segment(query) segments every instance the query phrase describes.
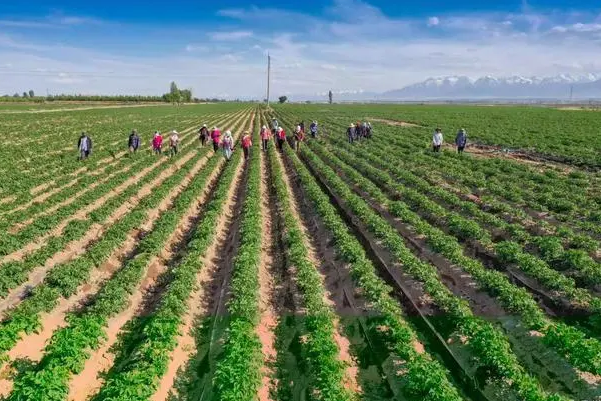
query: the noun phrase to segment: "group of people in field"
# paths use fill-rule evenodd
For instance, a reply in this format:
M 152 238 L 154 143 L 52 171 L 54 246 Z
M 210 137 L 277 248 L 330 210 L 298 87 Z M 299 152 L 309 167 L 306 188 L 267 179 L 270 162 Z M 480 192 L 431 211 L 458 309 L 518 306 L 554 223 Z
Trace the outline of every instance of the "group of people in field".
M 221 131 L 218 127 L 214 126 L 210 131 L 205 123 L 198 131 L 200 144 L 204 147 L 210 139 L 215 153 L 221 148 L 225 157 L 229 162 L 235 149 L 235 143 L 231 131 L 227 130 L 222 136 Z M 250 156 L 250 150 L 252 146 L 252 141 L 251 134 L 247 131 L 245 131 L 242 136 L 240 143 L 243 151 L 245 160 L 248 160 Z
M 356 141 L 360 141 L 362 139 L 368 139 L 372 137 L 372 128 L 371 123 L 358 121 L 355 123 L 351 123 L 346 132 L 347 134 L 348 142 L 352 144 Z
M 227 130 L 222 136 L 221 130 L 215 126 L 210 131 L 205 123 L 198 131 L 201 146 L 205 146 L 210 141 L 215 153 L 221 149 L 226 159 L 230 160 L 235 149 L 235 143 L 231 131 Z M 260 129 L 261 149 L 266 152 L 270 141 L 273 137 L 277 150 L 282 151 L 287 138 L 286 132 L 275 117 L 272 117 L 269 129 L 265 124 Z M 350 144 L 363 139 L 368 139 L 372 137 L 372 127 L 370 123 L 358 121 L 349 125 L 346 132 Z M 82 132 L 77 145 L 80 160 L 88 159 L 92 151 L 92 139 L 86 132 Z M 291 145 L 297 152 L 300 148 L 305 139 L 305 127 L 304 120 L 295 125 L 293 134 L 290 138 Z M 142 141 L 135 128 L 128 137 L 128 147 L 130 154 L 136 153 L 142 146 Z M 178 154 L 180 142 L 179 133 L 175 129 L 169 133 L 169 155 L 173 157 Z M 462 128 L 456 133 L 455 144 L 458 153 L 463 153 L 468 139 L 466 129 Z M 441 128 L 436 128 L 432 137 L 432 152 L 439 153 L 444 141 L 443 134 Z M 161 132 L 155 130 L 151 143 L 153 154 L 162 155 L 163 139 Z M 251 134 L 245 130 L 240 142 L 246 161 L 250 156 L 250 150 L 252 146 Z M 312 138 L 318 138 L 318 121 L 312 121 L 309 127 L 309 132 Z
M 467 145 L 468 136 L 466 130 L 462 127 L 457 133 L 455 139 L 455 144 L 458 153 L 462 153 Z M 433 152 L 438 153 L 443 145 L 444 140 L 441 128 L 436 128 L 432 138 L 432 142 Z

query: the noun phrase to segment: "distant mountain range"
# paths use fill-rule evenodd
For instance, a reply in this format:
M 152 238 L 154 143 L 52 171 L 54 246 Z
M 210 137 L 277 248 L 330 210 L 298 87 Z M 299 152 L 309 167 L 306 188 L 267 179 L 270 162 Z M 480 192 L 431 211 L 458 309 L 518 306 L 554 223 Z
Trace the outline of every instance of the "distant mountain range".
M 474 80 L 464 76 L 452 76 L 437 78 L 430 78 L 422 82 L 407 86 L 401 89 L 388 91 L 378 96 L 383 99 L 480 99 L 492 98 L 501 99 L 525 99 L 529 98 L 544 99 L 566 99 L 601 98 L 601 74 L 590 74 L 576 76 L 567 74 L 563 74 L 551 77 L 525 77 L 521 76 L 501 77 L 486 76 Z
M 463 76 L 452 76 L 433 78 L 398 89 L 379 93 L 364 91 L 345 91 L 338 93 L 334 93 L 334 101 L 411 101 L 434 100 L 484 100 L 488 99 L 503 100 L 526 100 L 530 99 L 543 100 L 568 100 L 601 99 L 601 73 L 592 73 L 583 75 L 573 75 L 565 74 L 549 77 L 526 77 L 522 76 L 500 77 L 487 76 L 475 79 Z M 328 98 L 326 94 L 302 95 L 290 96 L 292 101 L 302 101 L 307 100 L 323 102 Z

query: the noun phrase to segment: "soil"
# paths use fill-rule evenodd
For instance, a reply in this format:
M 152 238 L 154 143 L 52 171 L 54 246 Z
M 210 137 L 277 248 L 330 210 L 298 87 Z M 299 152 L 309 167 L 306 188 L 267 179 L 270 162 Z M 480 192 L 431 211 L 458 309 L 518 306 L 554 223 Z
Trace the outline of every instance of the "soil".
M 424 128 L 424 126 L 412 123 L 401 121 L 392 120 L 379 118 L 367 117 L 367 119 L 372 121 L 384 123 L 391 126 L 397 126 L 407 128 Z
M 272 271 L 276 268 L 275 263 L 273 241 L 275 230 L 271 214 L 269 186 L 266 174 L 262 173 L 267 171 L 267 164 L 265 152 L 260 151 L 258 147 L 254 155 L 260 154 L 260 162 L 261 180 L 260 184 L 262 232 L 261 254 L 259 266 L 260 300 L 260 320 L 257 328 L 257 332 L 262 345 L 262 352 L 265 360 L 262 375 L 262 384 L 258 393 L 258 401 L 271 401 L 277 385 L 273 379 L 275 375 L 273 368 L 277 360 L 276 340 L 275 331 L 279 323 L 276 302 L 275 275 Z

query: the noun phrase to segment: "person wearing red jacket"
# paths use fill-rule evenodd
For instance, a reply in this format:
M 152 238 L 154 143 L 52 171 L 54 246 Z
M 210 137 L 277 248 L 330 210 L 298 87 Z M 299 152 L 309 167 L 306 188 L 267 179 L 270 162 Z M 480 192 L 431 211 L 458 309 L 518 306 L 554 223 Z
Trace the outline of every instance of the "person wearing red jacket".
M 211 137 L 213 144 L 214 151 L 217 152 L 219 148 L 221 132 L 220 131 L 217 127 L 213 127 L 213 129 L 211 132 Z
M 248 160 L 250 155 L 250 149 L 252 145 L 251 134 L 247 131 L 245 131 L 242 138 L 241 143 L 244 155 L 245 160 Z
M 277 145 L 279 150 L 282 151 L 283 151 L 283 146 L 286 140 L 286 133 L 282 127 L 278 127 L 276 137 L 277 135 Z
M 161 154 L 162 152 L 162 146 L 163 138 L 159 131 L 155 131 L 154 136 L 152 142 L 153 150 L 155 154 Z
M 269 131 L 265 125 L 261 129 L 260 133 L 262 148 L 263 151 L 267 151 L 269 141 L 271 136 L 271 132 Z

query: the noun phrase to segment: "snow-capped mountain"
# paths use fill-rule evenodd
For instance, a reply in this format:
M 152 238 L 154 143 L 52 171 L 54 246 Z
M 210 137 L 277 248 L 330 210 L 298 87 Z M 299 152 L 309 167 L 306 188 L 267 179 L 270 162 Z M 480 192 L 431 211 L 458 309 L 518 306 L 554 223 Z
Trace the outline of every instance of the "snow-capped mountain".
M 385 92 L 382 97 L 388 99 L 405 99 L 409 98 L 426 99 L 447 99 L 460 98 L 467 99 L 490 98 L 511 98 L 515 99 L 524 98 L 551 98 L 555 99 L 582 98 L 601 98 L 601 74 L 590 73 L 583 75 L 577 75 L 563 74 L 551 77 L 526 77 L 522 76 L 500 77 L 486 76 L 475 79 L 463 76 L 454 76 L 434 78 L 396 90 Z

